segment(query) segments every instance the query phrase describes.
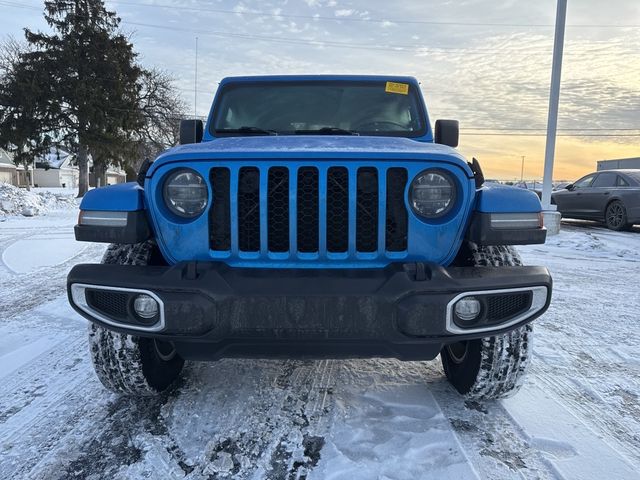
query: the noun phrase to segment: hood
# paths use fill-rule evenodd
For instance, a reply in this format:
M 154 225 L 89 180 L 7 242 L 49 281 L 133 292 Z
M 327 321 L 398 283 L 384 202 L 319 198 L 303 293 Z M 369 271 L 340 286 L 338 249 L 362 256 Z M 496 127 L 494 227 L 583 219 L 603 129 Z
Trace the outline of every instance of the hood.
M 178 146 L 164 152 L 153 163 L 147 175 L 151 176 L 158 167 L 167 163 L 211 159 L 271 159 L 275 158 L 288 159 L 314 158 L 335 159 L 375 159 L 382 160 L 423 159 L 447 161 L 461 166 L 472 176 L 464 158 L 453 148 L 443 145 L 417 141 L 402 137 L 320 135 L 283 135 L 281 136 L 262 136 L 226 137 L 200 143 Z

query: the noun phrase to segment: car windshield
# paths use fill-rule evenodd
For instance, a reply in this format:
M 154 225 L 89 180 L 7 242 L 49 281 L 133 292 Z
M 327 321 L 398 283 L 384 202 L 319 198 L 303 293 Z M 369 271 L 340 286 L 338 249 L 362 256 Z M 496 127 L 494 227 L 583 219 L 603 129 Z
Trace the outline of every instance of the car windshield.
M 375 135 L 417 137 L 426 134 L 426 123 L 420 98 L 413 85 L 380 81 L 346 81 L 288 82 L 233 83 L 226 85 L 220 93 L 214 113 L 211 132 L 215 136 L 244 135 L 292 135 L 296 134 Z

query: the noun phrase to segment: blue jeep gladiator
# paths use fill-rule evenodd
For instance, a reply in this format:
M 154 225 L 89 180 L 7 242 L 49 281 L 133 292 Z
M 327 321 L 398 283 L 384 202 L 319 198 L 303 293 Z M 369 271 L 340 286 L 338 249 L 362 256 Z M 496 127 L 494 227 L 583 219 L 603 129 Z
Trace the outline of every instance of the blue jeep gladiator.
M 391 357 L 403 360 L 431 360 L 440 355 L 447 380 L 468 398 L 500 398 L 518 390 L 532 354 L 532 321 L 548 309 L 553 282 L 545 267 L 524 266 L 513 245 L 544 243 L 546 235 L 537 194 L 517 188 L 483 185 L 483 175 L 478 161 L 467 162 L 454 148 L 458 145 L 458 122 L 439 119 L 432 130 L 418 82 L 410 77 L 356 76 L 273 76 L 225 78 L 220 84 L 207 121 L 185 120 L 180 125 L 180 143 L 140 169 L 138 181 L 96 189 L 85 195 L 75 231 L 77 240 L 110 243 L 101 264 L 77 264 L 68 275 L 68 297 L 74 309 L 90 321 L 90 349 L 97 376 L 108 389 L 128 395 L 151 395 L 167 389 L 179 376 L 185 360 L 214 360 L 226 357 L 346 358 Z

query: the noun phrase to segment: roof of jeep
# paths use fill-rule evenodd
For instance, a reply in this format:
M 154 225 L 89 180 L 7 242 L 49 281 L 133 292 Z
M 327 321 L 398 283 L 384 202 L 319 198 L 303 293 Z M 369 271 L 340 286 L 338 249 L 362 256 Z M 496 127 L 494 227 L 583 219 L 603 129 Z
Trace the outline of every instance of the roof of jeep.
M 322 75 L 278 75 L 256 76 L 242 76 L 226 77 L 221 80 L 220 84 L 244 82 L 289 82 L 312 81 L 391 81 L 405 83 L 418 84 L 417 78 L 408 76 L 372 75 L 350 75 L 324 74 Z

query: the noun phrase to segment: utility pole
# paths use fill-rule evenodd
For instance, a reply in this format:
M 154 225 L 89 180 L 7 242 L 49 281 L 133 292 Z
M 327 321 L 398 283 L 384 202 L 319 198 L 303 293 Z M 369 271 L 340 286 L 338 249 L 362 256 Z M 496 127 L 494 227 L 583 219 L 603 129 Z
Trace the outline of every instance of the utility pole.
M 521 158 L 522 158 L 521 169 L 521 182 L 523 182 L 524 168 L 525 158 L 524 154 Z
M 557 6 L 551 79 L 549 105 L 543 182 L 542 195 L 542 204 L 544 223 L 550 236 L 559 233 L 561 216 L 556 207 L 551 205 L 551 197 L 555 149 L 560 88 L 564 38 L 566 20 L 567 0 L 557 0 Z
M 566 18 L 567 0 L 557 0 L 557 7 L 551 80 L 548 117 L 543 184 L 542 203 L 544 210 L 551 210 L 551 196 L 553 173 L 559 100 L 564 38 Z

